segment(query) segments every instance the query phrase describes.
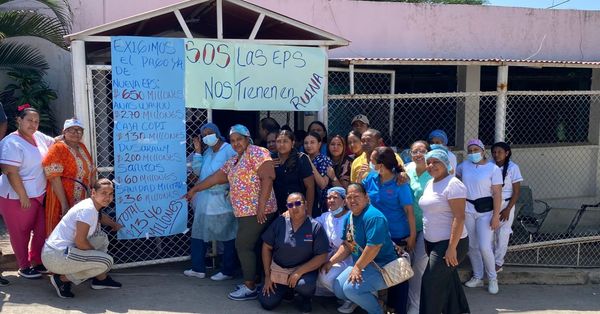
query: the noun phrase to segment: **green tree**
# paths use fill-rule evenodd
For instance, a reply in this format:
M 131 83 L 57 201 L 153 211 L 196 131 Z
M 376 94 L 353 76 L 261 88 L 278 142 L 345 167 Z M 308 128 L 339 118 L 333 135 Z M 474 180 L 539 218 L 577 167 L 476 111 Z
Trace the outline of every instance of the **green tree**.
M 459 4 L 478 5 L 482 5 L 487 3 L 489 1 L 485 0 L 363 0 L 366 1 L 391 2 L 417 3 L 442 4 Z
M 49 67 L 46 60 L 39 50 L 27 44 L 14 40 L 9 39 L 27 36 L 38 37 L 49 41 L 57 46 L 66 50 L 68 49 L 68 45 L 63 36 L 70 34 L 72 19 L 72 12 L 67 0 L 33 0 L 51 10 L 55 16 L 51 16 L 39 13 L 33 10 L 22 10 L 8 9 L 6 5 L 19 0 L 0 0 L 0 70 L 5 71 L 33 70 L 44 73 Z

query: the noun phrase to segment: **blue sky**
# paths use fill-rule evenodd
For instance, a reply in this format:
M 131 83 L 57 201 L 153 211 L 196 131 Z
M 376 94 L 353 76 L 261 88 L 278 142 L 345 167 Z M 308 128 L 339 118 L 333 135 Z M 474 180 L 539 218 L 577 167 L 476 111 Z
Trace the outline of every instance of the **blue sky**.
M 555 4 L 558 4 L 566 0 L 488 0 L 488 4 L 492 5 L 503 6 L 521 7 L 540 8 L 547 8 Z M 600 10 L 600 0 L 571 0 L 563 4 L 557 6 L 556 9 L 568 9 L 591 10 Z

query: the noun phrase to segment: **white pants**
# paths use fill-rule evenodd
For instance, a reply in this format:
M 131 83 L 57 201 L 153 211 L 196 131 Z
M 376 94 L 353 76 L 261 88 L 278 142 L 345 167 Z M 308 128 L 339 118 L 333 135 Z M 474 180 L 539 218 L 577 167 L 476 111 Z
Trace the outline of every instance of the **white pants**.
M 473 277 L 479 279 L 483 279 L 484 275 L 484 266 L 488 280 L 496 279 L 495 262 L 493 247 L 494 232 L 490 226 L 491 219 L 493 215 L 493 211 L 482 213 L 474 211 L 467 211 L 466 213 L 465 226 L 467 229 L 469 237 L 469 251 L 468 253 L 473 270 Z
M 408 304 L 409 308 L 413 308 L 418 311 L 420 302 L 421 280 L 428 263 L 428 257 L 425 250 L 425 242 L 422 230 L 417 233 L 416 244 L 415 248 L 411 255 L 412 265 L 411 264 L 414 274 L 414 276 L 409 279 L 409 293 L 408 291 L 409 302 Z
M 353 265 L 343 262 L 338 263 L 334 264 L 327 274 L 319 270 L 317 282 L 317 291 L 314 295 L 323 296 L 329 296 L 333 295 L 334 289 L 333 291 L 333 286 L 335 279 L 348 267 Z
M 504 258 L 506 254 L 509 240 L 512 233 L 512 226 L 514 218 L 515 212 L 515 205 L 510 210 L 510 214 L 508 220 L 500 222 L 500 227 L 495 231 L 494 248 L 495 264 L 501 267 L 504 263 Z M 502 207 L 503 209 L 508 203 L 508 201 L 504 201 Z

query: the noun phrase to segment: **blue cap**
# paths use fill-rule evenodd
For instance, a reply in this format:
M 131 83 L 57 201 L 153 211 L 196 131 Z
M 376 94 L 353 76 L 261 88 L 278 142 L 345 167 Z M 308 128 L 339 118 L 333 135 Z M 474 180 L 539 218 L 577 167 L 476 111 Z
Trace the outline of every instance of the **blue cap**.
M 448 139 L 447 135 L 443 130 L 437 129 L 430 133 L 428 137 L 430 143 L 433 138 L 439 138 L 441 139 L 443 144 L 446 145 L 448 144 Z
M 430 158 L 434 158 L 438 160 L 443 163 L 446 167 L 448 171 L 451 171 L 452 169 L 447 152 L 443 150 L 439 149 L 429 151 L 425 156 L 426 161 L 430 159 Z
M 327 195 L 331 194 L 329 193 L 337 192 L 342 199 L 345 199 L 346 195 L 346 190 L 342 187 L 333 187 L 329 189 L 328 188 Z

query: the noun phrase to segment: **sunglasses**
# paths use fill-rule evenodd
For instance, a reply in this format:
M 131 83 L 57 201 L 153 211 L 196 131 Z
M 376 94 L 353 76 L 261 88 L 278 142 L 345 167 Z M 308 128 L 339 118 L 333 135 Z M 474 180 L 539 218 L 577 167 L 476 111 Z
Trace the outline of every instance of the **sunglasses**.
M 290 202 L 286 204 L 286 205 L 288 209 L 292 209 L 292 208 L 301 206 L 301 205 L 305 203 L 302 201 L 296 201 L 294 202 Z

